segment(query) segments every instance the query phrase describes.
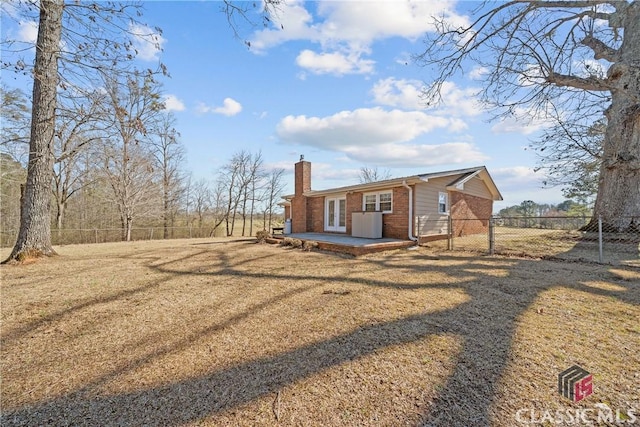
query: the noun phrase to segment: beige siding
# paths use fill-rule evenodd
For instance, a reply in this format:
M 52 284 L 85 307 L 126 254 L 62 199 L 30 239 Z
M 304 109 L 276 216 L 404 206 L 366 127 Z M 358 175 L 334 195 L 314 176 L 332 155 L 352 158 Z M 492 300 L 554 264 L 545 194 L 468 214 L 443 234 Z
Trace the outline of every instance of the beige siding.
M 415 207 L 416 225 L 415 223 L 416 234 L 420 236 L 439 234 L 446 234 L 448 227 L 448 215 L 442 215 L 438 213 L 438 192 L 444 192 L 449 193 L 446 188 L 450 184 L 461 176 L 447 176 L 449 177 L 431 179 L 427 182 L 417 184 L 415 191 Z M 483 198 L 492 199 L 491 193 L 483 181 L 479 177 L 475 177 L 465 183 L 462 192 L 474 196 Z M 451 204 L 451 195 L 449 195 L 449 204 Z
M 447 230 L 448 215 L 442 215 L 438 213 L 438 192 L 447 192 L 446 186 L 453 181 L 456 177 L 447 177 L 443 178 L 430 179 L 428 182 L 416 184 L 415 189 L 415 205 L 416 227 L 416 235 L 446 234 Z
M 470 180 L 464 184 L 464 188 L 463 193 L 478 197 L 492 199 L 492 195 L 484 182 L 478 177 L 475 177 Z

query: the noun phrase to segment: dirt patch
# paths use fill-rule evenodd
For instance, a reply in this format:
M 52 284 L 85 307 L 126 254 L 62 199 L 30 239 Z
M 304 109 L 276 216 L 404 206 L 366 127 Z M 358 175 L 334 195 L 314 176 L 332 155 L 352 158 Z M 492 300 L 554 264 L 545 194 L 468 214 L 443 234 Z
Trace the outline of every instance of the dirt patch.
M 418 425 L 517 425 L 517 415 L 591 408 L 601 401 L 615 409 L 640 412 L 640 327 L 640 288 L 637 269 L 543 260 L 490 257 L 464 253 L 435 252 L 427 249 L 402 250 L 353 258 L 318 252 L 292 251 L 278 246 L 222 239 L 202 239 L 84 245 L 56 247 L 61 256 L 22 266 L 2 266 L 1 348 L 2 398 L 2 425 Z M 575 404 L 557 394 L 557 373 L 576 363 L 594 375 L 594 395 Z

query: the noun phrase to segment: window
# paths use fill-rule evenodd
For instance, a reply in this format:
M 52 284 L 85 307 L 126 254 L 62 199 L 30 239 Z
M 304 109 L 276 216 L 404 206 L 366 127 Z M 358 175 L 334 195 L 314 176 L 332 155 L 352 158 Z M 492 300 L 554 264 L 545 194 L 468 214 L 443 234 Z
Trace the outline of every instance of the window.
M 364 206 L 363 210 L 366 211 L 376 211 L 377 209 L 377 195 L 375 194 L 371 194 L 369 195 L 365 195 L 364 198 Z
M 380 193 L 379 196 L 379 210 L 385 212 L 391 212 L 392 208 L 392 195 L 389 191 L 389 193 Z
M 386 192 L 374 193 L 365 194 L 363 198 L 363 211 L 381 211 L 385 213 L 392 213 L 392 194 L 391 190 Z
M 441 214 L 447 214 L 448 212 L 448 194 L 443 192 L 439 192 L 438 199 L 438 213 Z

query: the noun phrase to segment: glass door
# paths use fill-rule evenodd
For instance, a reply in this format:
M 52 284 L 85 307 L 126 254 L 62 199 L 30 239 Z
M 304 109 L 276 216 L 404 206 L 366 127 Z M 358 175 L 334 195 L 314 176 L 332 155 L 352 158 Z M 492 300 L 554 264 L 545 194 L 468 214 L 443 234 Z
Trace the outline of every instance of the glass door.
M 346 232 L 346 198 L 342 197 L 337 197 L 333 198 L 327 198 L 325 202 L 325 231 L 342 232 Z

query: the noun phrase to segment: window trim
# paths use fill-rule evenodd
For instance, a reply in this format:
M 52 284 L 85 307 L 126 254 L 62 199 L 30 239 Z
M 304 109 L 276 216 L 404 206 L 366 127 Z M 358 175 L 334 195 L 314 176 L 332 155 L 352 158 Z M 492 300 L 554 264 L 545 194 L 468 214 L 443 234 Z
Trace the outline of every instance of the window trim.
M 382 213 L 393 213 L 393 190 L 384 190 L 386 191 L 373 192 L 363 193 L 362 200 L 362 210 L 366 212 L 366 204 L 367 206 L 366 200 L 367 196 L 375 196 L 375 211 L 381 211 L 380 206 L 380 196 L 384 194 L 390 194 L 390 201 L 384 203 L 390 203 L 391 205 L 390 209 L 382 211 Z
M 438 214 L 443 215 L 449 215 L 449 194 L 446 192 L 439 191 L 438 194 L 437 204 L 437 208 Z M 440 210 L 441 206 L 440 200 L 441 196 L 444 196 L 445 204 L 444 202 L 445 207 L 445 211 Z

